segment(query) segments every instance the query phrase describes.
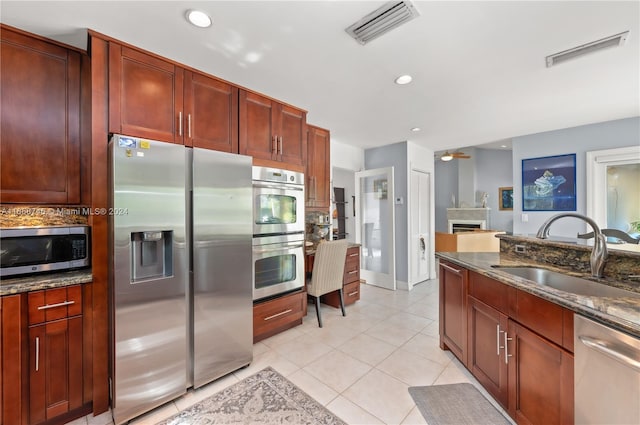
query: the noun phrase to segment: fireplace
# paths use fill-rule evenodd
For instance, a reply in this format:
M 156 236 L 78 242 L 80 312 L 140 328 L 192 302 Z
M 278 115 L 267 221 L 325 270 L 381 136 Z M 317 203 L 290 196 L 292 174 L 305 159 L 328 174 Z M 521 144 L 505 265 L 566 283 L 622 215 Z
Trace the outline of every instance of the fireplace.
M 456 233 L 472 231 L 477 230 L 486 230 L 486 220 L 467 220 L 455 219 L 448 221 L 449 233 Z
M 457 233 L 476 230 L 486 230 L 489 226 L 489 220 L 490 208 L 447 208 L 448 230 L 449 233 Z

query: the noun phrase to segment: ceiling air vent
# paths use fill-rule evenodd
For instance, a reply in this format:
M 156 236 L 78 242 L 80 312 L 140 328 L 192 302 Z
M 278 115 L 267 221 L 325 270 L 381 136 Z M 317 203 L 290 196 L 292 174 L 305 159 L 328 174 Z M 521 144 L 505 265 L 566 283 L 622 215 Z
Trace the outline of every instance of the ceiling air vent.
M 628 31 L 611 36 L 589 43 L 570 49 L 551 55 L 546 57 L 546 66 L 549 67 L 589 53 L 600 50 L 621 45 L 625 43 L 628 37 L 629 31 Z
M 378 9 L 356 22 L 344 30 L 355 39 L 359 43 L 363 45 L 374 39 L 399 26 L 419 16 L 419 13 L 410 1 L 393 1 L 387 3 Z

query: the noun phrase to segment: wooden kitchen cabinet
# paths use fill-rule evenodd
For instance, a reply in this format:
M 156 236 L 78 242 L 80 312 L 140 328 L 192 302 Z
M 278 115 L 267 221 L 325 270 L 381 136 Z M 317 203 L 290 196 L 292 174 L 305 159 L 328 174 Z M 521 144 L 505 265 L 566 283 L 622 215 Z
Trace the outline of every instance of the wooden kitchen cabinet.
M 0 312 L 2 320 L 0 325 L 1 331 L 1 340 L 0 375 L 1 395 L 0 424 L 28 424 L 28 376 L 25 369 L 20 366 L 28 361 L 28 336 L 27 332 L 28 326 L 28 318 L 25 298 L 18 294 L 0 297 Z
M 255 303 L 253 307 L 253 339 L 254 343 L 293 327 L 302 324 L 303 317 L 306 315 L 307 305 L 306 290 L 298 291 L 271 299 Z
M 308 125 L 307 157 L 306 166 L 306 205 L 307 209 L 328 212 L 330 205 L 330 131 L 312 125 Z
M 109 46 L 109 132 L 179 144 L 183 143 L 183 92 L 184 70 L 174 64 L 138 50 L 110 41 Z
M 440 347 L 443 349 L 449 349 L 463 364 L 467 365 L 467 305 L 468 283 L 468 272 L 465 268 L 441 260 L 439 268 L 440 276 L 439 288 L 440 294 L 439 316 L 440 336 Z
M 239 153 L 251 156 L 258 160 L 274 161 L 284 165 L 304 167 L 307 151 L 306 126 L 306 112 L 288 105 L 283 104 L 264 96 L 245 90 L 240 90 L 239 101 Z
M 0 115 L 0 203 L 78 204 L 81 199 L 80 145 L 81 89 L 81 56 L 80 52 L 3 25 L 0 29 L 1 33 L 0 107 L 2 111 Z
M 197 72 L 185 69 L 171 62 L 139 50 L 124 46 L 114 42 L 109 42 L 109 132 L 116 133 L 207 149 L 238 153 L 238 88 L 228 83 Z
M 553 424 L 568 425 L 574 423 L 574 392 L 573 355 L 539 335 L 514 321 L 509 319 L 508 332 L 509 340 L 507 344 L 509 368 L 508 374 L 509 388 L 509 414 L 515 419 L 518 424 Z
M 78 284 L 70 287 L 31 292 L 28 295 L 29 338 L 29 359 L 27 365 L 29 376 L 29 424 L 36 424 L 51 420 L 83 407 L 83 348 L 82 287 Z
M 228 83 L 212 78 L 200 73 L 185 70 L 184 87 L 184 111 L 185 121 L 184 142 L 186 146 L 234 153 L 238 153 L 238 88 Z
M 347 250 L 343 280 L 343 301 L 345 306 L 352 304 L 360 299 L 360 246 L 350 246 Z M 338 291 L 321 296 L 321 302 L 336 308 L 340 307 Z

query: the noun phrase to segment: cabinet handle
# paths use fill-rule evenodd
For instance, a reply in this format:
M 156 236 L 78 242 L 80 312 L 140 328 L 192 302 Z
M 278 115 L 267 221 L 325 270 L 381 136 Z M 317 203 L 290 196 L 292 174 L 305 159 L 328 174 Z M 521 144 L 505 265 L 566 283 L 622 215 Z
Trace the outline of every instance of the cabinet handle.
M 461 270 L 456 269 L 446 264 L 441 263 L 440 266 L 444 268 L 457 274 L 461 274 Z
M 350 297 L 358 294 L 359 292 L 360 291 L 355 291 L 348 294 L 349 298 Z
M 39 370 L 39 337 L 36 337 L 35 340 L 35 371 L 38 372 Z
M 496 342 L 497 356 L 501 355 L 500 354 L 500 349 L 505 347 L 500 345 L 500 333 L 501 333 L 505 332 L 500 330 L 500 326 L 501 325 L 497 324 L 496 329 Z
M 283 136 L 280 136 L 279 139 L 279 147 L 280 155 L 283 155 Z
M 183 135 L 182 122 L 182 112 L 179 112 L 179 117 L 178 132 L 179 136 L 181 136 Z
M 354 274 L 358 272 L 358 270 L 356 270 L 348 272 L 349 275 Z
M 357 253 L 353 254 L 350 254 L 349 257 L 356 257 L 360 255 Z
M 508 364 L 508 358 L 513 356 L 510 354 L 508 354 L 508 341 L 512 341 L 512 338 L 508 338 L 508 336 L 507 332 L 504 332 L 504 340 L 505 358 L 505 364 Z
M 188 114 L 188 138 L 190 138 L 192 137 L 191 128 L 191 114 Z
M 46 310 L 51 308 L 55 308 L 65 306 L 71 305 L 75 303 L 75 301 L 71 300 L 73 301 L 66 301 L 59 303 L 53 304 L 49 304 L 42 306 L 37 307 L 38 310 Z
M 274 135 L 272 139 L 272 152 L 276 152 L 277 155 L 277 141 L 278 139 L 277 135 Z
M 275 318 L 286 314 L 292 312 L 292 309 L 288 309 L 279 313 L 269 316 L 263 319 L 265 321 L 267 321 Z

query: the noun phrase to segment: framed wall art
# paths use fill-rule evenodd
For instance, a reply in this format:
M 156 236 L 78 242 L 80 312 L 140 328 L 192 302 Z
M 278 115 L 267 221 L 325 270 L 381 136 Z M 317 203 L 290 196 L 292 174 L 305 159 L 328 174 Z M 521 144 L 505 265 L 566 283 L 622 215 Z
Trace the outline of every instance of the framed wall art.
M 513 210 L 513 187 L 500 187 L 499 190 L 499 198 L 498 196 L 499 204 L 499 210 Z
M 527 159 L 522 159 L 522 211 L 576 211 L 576 154 L 570 154 L 562 155 Z

